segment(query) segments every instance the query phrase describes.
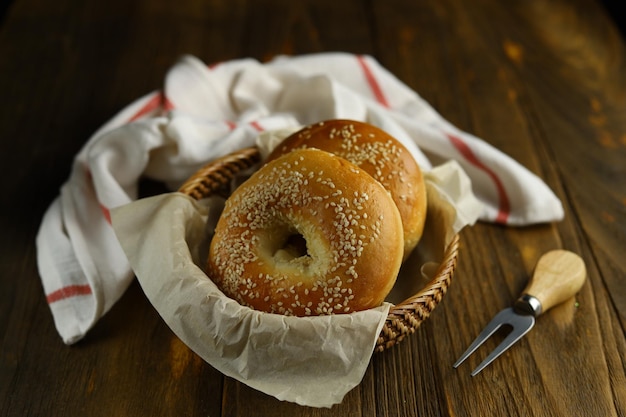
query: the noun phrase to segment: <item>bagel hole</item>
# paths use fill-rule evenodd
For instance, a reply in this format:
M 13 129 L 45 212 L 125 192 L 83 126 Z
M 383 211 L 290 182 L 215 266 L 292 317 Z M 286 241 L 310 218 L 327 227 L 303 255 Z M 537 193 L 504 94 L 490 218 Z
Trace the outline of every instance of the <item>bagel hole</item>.
M 304 236 L 297 231 L 293 230 L 278 242 L 280 242 L 273 254 L 274 260 L 281 263 L 291 263 L 292 261 L 296 261 L 302 265 L 306 265 L 310 263 L 311 257 L 307 247 L 307 242 Z
M 310 256 L 307 249 L 307 244 L 305 239 L 303 235 L 299 233 L 293 233 L 288 236 L 281 249 L 285 251 L 289 254 L 294 258 L 298 258 L 306 256 Z

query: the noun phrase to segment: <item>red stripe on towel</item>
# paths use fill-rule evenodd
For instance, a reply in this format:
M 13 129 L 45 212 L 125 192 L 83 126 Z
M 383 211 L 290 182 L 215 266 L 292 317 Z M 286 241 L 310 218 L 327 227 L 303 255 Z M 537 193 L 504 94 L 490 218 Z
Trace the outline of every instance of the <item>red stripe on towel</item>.
M 77 296 L 86 295 L 92 294 L 92 288 L 88 285 L 70 285 L 57 290 L 51 293 L 46 296 L 47 303 L 50 304 L 65 299 Z
M 254 121 L 250 123 L 251 126 L 257 130 L 257 131 L 262 132 L 265 130 L 260 124 L 258 121 Z
M 249 123 L 253 128 L 259 132 L 263 132 L 265 130 L 258 121 L 254 121 Z M 237 128 L 237 123 L 229 120 L 225 120 L 224 122 L 228 127 L 231 131 Z
M 162 100 L 162 95 L 159 91 L 159 93 L 154 93 L 152 97 L 147 101 L 145 105 L 141 108 L 130 118 L 128 122 L 132 122 L 153 111 L 161 106 Z
M 174 109 L 175 108 L 174 104 L 170 101 L 168 97 L 167 97 L 163 94 L 161 94 L 162 98 L 161 103 L 162 101 L 162 106 L 165 111 L 169 111 Z
M 357 60 L 362 70 L 368 84 L 377 102 L 387 108 L 391 108 L 378 81 L 372 71 L 364 56 L 360 55 L 361 56 L 357 56 Z
M 467 144 L 458 137 L 447 133 L 446 135 L 455 148 L 462 154 L 462 156 L 472 164 L 486 173 L 493 181 L 497 191 L 499 200 L 499 204 L 498 213 L 495 220 L 496 222 L 506 224 L 510 213 L 510 201 L 503 183 L 494 171 L 480 161 L 476 155 Z
M 107 223 L 112 224 L 111 216 L 110 213 L 109 209 L 100 203 L 100 208 Z

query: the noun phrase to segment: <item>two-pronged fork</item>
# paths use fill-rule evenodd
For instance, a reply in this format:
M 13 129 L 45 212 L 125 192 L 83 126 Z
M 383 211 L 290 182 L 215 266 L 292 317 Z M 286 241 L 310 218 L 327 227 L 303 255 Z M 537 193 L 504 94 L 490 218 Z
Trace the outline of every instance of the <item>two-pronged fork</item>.
M 474 376 L 477 374 L 527 333 L 533 327 L 536 318 L 542 313 L 574 296 L 581 289 L 586 277 L 586 269 L 583 260 L 577 255 L 571 252 L 563 250 L 554 250 L 543 255 L 537 264 L 532 278 L 521 296 L 515 303 L 513 307 L 500 311 L 484 329 L 452 367 L 456 368 L 468 357 L 481 346 L 483 342 L 496 332 L 502 325 L 508 325 L 512 327 L 511 331 L 506 337 L 470 375 Z

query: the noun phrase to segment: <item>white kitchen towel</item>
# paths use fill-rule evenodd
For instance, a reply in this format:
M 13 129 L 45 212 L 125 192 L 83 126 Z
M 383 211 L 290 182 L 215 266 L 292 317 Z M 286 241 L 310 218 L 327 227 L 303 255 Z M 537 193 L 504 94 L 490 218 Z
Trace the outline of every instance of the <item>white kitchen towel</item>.
M 80 340 L 123 294 L 133 278 L 132 271 L 111 227 L 110 210 L 137 200 L 139 178 L 146 177 L 161 181 L 174 189 L 203 164 L 240 148 L 253 145 L 259 132 L 278 129 L 291 129 L 326 119 L 341 118 L 360 120 L 379 126 L 404 142 L 426 172 L 432 168 L 430 161 L 456 160 L 471 177 L 473 193 L 485 204 L 481 220 L 509 225 L 524 225 L 563 219 L 563 209 L 559 200 L 542 180 L 511 158 L 480 139 L 453 126 L 434 110 L 430 105 L 371 57 L 344 53 L 322 53 L 294 57 L 280 56 L 265 64 L 248 58 L 208 66 L 193 56 L 184 56 L 168 72 L 162 89 L 139 99 L 125 108 L 91 137 L 75 158 L 70 176 L 44 216 L 37 238 L 38 267 L 47 299 L 58 331 L 65 343 L 70 344 Z

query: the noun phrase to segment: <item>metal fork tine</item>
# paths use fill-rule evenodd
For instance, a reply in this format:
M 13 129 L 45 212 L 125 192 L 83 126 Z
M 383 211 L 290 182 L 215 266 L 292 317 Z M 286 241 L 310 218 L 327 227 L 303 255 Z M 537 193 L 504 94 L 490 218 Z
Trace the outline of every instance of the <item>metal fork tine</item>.
M 516 314 L 513 308 L 506 308 L 498 313 L 489 323 L 452 367 L 456 368 L 473 353 L 490 337 L 503 325 L 508 325 L 512 327 L 511 331 L 506 337 L 470 375 L 475 376 L 529 331 L 533 327 L 535 320 L 534 316 Z
M 499 312 L 489 323 L 476 338 L 468 348 L 454 364 L 453 367 L 456 368 L 469 357 L 473 353 L 492 335 L 504 324 L 506 323 L 505 319 L 507 315 L 511 314 L 511 308 L 507 308 Z
M 534 323 L 534 319 L 531 315 L 526 317 L 533 320 L 529 322 L 527 321 L 521 326 L 517 326 L 513 323 L 507 323 L 513 325 L 513 329 L 505 338 L 483 361 L 483 362 L 470 373 L 472 377 L 476 375 L 514 344 L 529 331 Z M 505 323 L 500 323 L 500 325 L 505 324 Z
M 535 323 L 535 318 L 554 305 L 563 301 L 572 296 L 582 288 L 586 275 L 586 271 L 584 263 L 578 255 L 562 250 L 556 250 L 544 254 L 538 262 L 531 280 L 512 308 L 508 308 L 501 311 L 494 317 L 453 366 L 455 369 L 472 354 L 490 337 L 503 325 L 509 325 L 513 328 L 504 339 L 471 374 L 472 377 L 476 375 L 532 329 Z M 540 298 L 533 296 L 537 291 Z

